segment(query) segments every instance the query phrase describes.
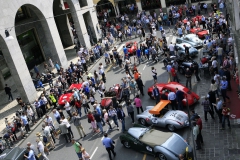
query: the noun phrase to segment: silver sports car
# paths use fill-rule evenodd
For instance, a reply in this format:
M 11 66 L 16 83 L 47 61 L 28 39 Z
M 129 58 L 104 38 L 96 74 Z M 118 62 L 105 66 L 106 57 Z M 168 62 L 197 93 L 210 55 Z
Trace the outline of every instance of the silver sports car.
M 179 160 L 178 156 L 181 154 L 184 155 L 184 158 L 193 160 L 193 150 L 191 146 L 187 144 L 187 142 L 179 135 L 175 133 L 165 132 L 159 131 L 154 129 L 133 127 L 129 128 L 128 132 L 121 135 L 120 136 L 120 140 L 124 147 L 133 149 L 137 151 L 152 155 L 160 160 Z
M 198 50 L 190 45 L 191 44 L 185 43 L 179 43 L 181 44 L 176 44 L 177 52 L 178 56 L 180 56 L 180 57 L 184 55 L 185 55 L 185 49 L 184 45 L 189 48 L 189 55 L 192 57 L 196 56 L 197 54 L 198 56 Z
M 161 127 L 167 127 L 169 131 L 173 131 L 176 129 L 184 128 L 185 127 L 189 126 L 188 116 L 185 112 L 178 110 L 169 110 L 165 108 L 161 109 L 158 113 L 159 114 L 152 114 L 150 113 L 154 106 L 148 106 L 144 112 L 136 116 L 140 124 L 145 126 L 148 125 L 153 125 Z
M 176 43 L 187 43 L 194 47 L 202 47 L 203 45 L 203 41 L 196 36 L 198 35 L 192 34 L 188 34 L 185 36 L 176 38 Z

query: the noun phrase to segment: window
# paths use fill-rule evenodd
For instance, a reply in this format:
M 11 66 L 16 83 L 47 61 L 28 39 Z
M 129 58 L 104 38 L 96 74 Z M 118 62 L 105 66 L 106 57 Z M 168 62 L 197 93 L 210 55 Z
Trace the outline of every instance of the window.
M 79 0 L 80 7 L 83 7 L 88 6 L 87 0 Z
M 16 14 L 15 23 L 16 21 L 16 23 L 26 19 L 30 18 L 30 14 L 29 11 L 26 6 L 23 6 L 19 8 Z
M 2 74 L 4 79 L 6 79 L 11 76 L 10 69 L 9 69 L 7 64 L 3 56 L 3 54 L 0 48 L 0 69 L 1 73 L 0 74 Z

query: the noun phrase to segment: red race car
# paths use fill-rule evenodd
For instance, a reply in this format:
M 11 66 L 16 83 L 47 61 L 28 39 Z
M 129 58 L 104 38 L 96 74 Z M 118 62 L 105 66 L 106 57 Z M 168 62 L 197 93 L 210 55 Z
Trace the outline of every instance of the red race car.
M 136 52 L 138 44 L 139 43 L 135 42 L 129 41 L 131 42 L 127 42 L 125 45 L 127 49 L 128 47 L 128 53 L 129 55 L 133 55 L 137 53 Z
M 191 91 L 187 88 L 181 84 L 180 84 L 176 82 L 172 82 L 168 83 L 158 83 L 156 84 L 160 92 L 161 95 L 163 90 L 167 96 L 170 91 L 176 92 L 176 88 L 181 91 L 184 92 L 185 96 L 188 100 L 188 104 L 191 105 L 192 105 L 197 102 L 200 98 L 197 94 Z M 148 94 L 152 99 L 152 96 L 153 86 L 148 88 Z M 183 99 L 183 105 L 186 106 L 186 99 Z
M 108 92 L 105 92 L 105 97 L 112 97 L 116 96 L 116 100 L 120 103 L 122 99 L 122 90 L 119 84 L 117 84 L 112 87 L 110 87 Z M 112 104 L 112 98 L 103 98 L 101 101 L 101 108 L 103 109 L 107 109 L 107 111 Z
M 66 92 L 60 96 L 58 100 L 58 104 L 61 106 L 64 106 L 65 105 L 64 100 L 68 100 L 66 101 L 70 102 L 70 98 L 71 98 L 73 94 L 72 90 L 75 88 L 79 90 L 81 89 L 82 85 L 82 83 L 78 83 L 80 84 L 72 84 Z
M 205 39 L 205 35 L 208 35 L 210 33 L 208 32 L 210 31 L 199 28 L 193 28 L 189 30 L 191 31 L 190 32 L 195 34 L 198 35 L 199 38 L 204 39 Z

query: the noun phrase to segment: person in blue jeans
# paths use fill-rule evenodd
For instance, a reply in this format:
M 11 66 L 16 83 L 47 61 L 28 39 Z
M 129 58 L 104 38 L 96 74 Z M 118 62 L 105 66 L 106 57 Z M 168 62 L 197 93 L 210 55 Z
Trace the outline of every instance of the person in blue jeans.
M 121 105 L 119 105 L 119 108 L 117 110 L 117 115 L 119 120 L 122 124 L 122 132 L 126 131 L 125 126 L 125 114 L 123 110 Z
M 141 63 L 141 50 L 138 48 L 137 47 L 136 54 L 139 64 Z
M 104 134 L 103 129 L 103 127 L 101 121 L 101 115 L 96 111 L 98 110 L 94 110 L 94 115 L 93 115 L 96 121 L 97 125 L 101 132 L 101 134 Z
M 108 109 L 108 114 L 110 118 L 114 121 L 115 125 L 117 125 L 117 130 L 119 130 L 119 127 L 117 119 L 117 110 L 111 106 L 110 107 L 109 111 Z

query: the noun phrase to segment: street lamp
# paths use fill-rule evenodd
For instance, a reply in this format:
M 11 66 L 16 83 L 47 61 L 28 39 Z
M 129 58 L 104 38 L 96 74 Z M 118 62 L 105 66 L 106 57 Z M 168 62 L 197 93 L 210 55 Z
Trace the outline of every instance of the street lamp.
M 187 95 L 185 95 L 186 103 L 188 114 L 189 126 L 192 138 L 193 148 L 193 152 L 194 160 L 197 160 L 196 152 L 196 148 L 193 134 L 192 130 L 190 114 L 189 103 L 188 102 Z

